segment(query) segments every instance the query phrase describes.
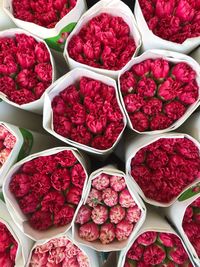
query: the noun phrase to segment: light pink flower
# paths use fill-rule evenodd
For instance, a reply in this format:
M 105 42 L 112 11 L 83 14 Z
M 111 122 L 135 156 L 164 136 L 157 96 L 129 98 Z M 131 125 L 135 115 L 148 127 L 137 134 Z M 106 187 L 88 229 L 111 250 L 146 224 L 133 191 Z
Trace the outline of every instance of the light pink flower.
M 119 176 L 114 176 L 114 175 L 110 177 L 110 185 L 113 190 L 117 192 L 121 191 L 126 188 L 126 186 L 125 179 L 123 177 Z
M 103 224 L 108 218 L 108 211 L 107 207 L 101 205 L 97 205 L 97 206 L 93 208 L 91 217 L 94 223 L 99 224 Z
M 101 203 L 102 199 L 102 195 L 101 191 L 96 190 L 98 189 L 92 188 L 87 199 L 87 202 L 86 202 L 90 207 L 94 207 Z
M 116 224 L 123 220 L 125 216 L 126 212 L 124 208 L 119 205 L 115 205 L 117 206 L 111 207 L 109 216 L 110 218 L 110 220 L 111 222 Z
M 134 207 L 136 204 L 128 189 L 124 189 L 121 193 L 120 191 L 119 200 L 119 202 L 121 206 L 127 208 Z
M 131 234 L 133 229 L 133 224 L 130 223 L 125 220 L 124 220 L 120 222 L 116 225 L 116 238 L 120 241 L 128 239 L 128 238 Z
M 141 216 L 141 212 L 140 208 L 136 205 L 136 206 L 128 208 L 127 211 L 126 216 L 126 220 L 130 222 L 131 223 L 137 223 L 139 220 Z
M 111 207 L 117 204 L 118 202 L 118 196 L 117 192 L 116 192 L 110 188 L 105 188 L 107 189 L 103 190 L 102 195 L 103 200 L 106 205 L 110 207 Z
M 93 241 L 97 240 L 99 237 L 99 230 L 98 226 L 94 223 L 93 222 L 89 222 L 83 225 L 79 228 L 79 236 L 85 240 L 90 242 Z
M 4 126 L 0 125 L 0 140 L 4 140 L 6 137 L 8 133 L 8 131 Z
M 109 175 L 103 173 L 101 174 L 92 181 L 92 186 L 98 190 L 102 190 L 108 187 L 110 182 L 109 179 Z
M 80 208 L 76 217 L 76 223 L 78 223 L 82 225 L 83 224 L 84 224 L 90 220 L 92 212 L 90 208 L 86 205 L 82 205 L 84 206 L 80 206 L 82 207 Z
M 16 142 L 16 138 L 13 134 L 9 133 L 5 138 L 3 143 L 6 148 L 11 149 L 13 148 Z
M 106 223 L 102 225 L 100 229 L 100 236 L 99 238 L 103 245 L 104 244 L 108 244 L 112 242 L 115 238 L 115 228 L 114 224 L 110 223 Z

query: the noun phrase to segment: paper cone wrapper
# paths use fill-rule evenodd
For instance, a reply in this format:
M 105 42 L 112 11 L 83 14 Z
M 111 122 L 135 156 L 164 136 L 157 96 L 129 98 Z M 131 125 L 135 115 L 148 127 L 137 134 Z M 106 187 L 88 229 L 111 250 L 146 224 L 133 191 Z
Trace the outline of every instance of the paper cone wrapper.
M 197 266 L 200 266 L 200 259 L 197 254 L 193 246 L 189 240 L 189 239 L 185 233 L 182 226 L 183 222 L 184 215 L 187 208 L 190 204 L 198 198 L 200 197 L 200 192 L 199 190 L 195 191 L 194 189 L 198 187 L 200 190 L 200 182 L 197 182 L 182 194 L 179 197 L 174 204 L 165 210 L 165 213 L 167 217 L 170 221 L 176 228 L 183 240 L 194 261 L 197 263 Z
M 141 228 L 137 234 L 132 240 L 126 248 L 120 252 L 119 259 L 117 267 L 124 267 L 124 265 L 126 257 L 127 254 L 132 245 L 139 236 L 144 233 L 149 231 L 153 231 L 163 233 L 169 233 L 174 234 L 179 237 L 187 253 L 188 253 L 187 249 L 184 243 L 181 238 L 169 224 L 163 217 L 159 216 L 156 210 L 149 208 L 148 208 L 147 212 L 147 216 L 145 221 Z M 189 253 L 188 256 L 190 257 Z
M 188 186 L 175 198 L 169 202 L 167 203 L 163 203 L 155 201 L 146 197 L 143 192 L 142 190 L 131 175 L 131 162 L 132 158 L 134 158 L 135 154 L 142 148 L 147 146 L 162 138 L 186 138 L 192 141 L 198 148 L 200 151 L 200 145 L 198 141 L 189 135 L 182 133 L 177 133 L 173 132 L 175 133 L 169 133 L 157 135 L 151 135 L 137 136 L 134 138 L 129 137 L 126 144 L 125 159 L 126 157 L 126 173 L 129 177 L 131 180 L 136 191 L 137 191 L 144 201 L 154 206 L 164 207 L 168 207 L 172 205 L 179 197 L 182 193 L 194 184 L 200 179 L 198 178 L 192 183 Z
M 20 19 L 15 18 L 13 15 L 12 0 L 3 0 L 3 6 L 4 10 L 10 18 L 18 27 L 26 30 L 42 39 L 44 39 L 48 46 L 58 51 L 63 51 L 65 40 L 65 35 L 70 33 L 83 13 L 85 12 L 87 8 L 86 1 L 84 0 L 77 0 L 76 6 L 67 14 L 59 21 L 57 23 L 54 28 L 49 29 L 31 22 L 24 21 Z
M 72 146 L 74 146 L 80 149 L 88 152 L 93 155 L 102 156 L 110 154 L 122 136 L 124 130 L 126 126 L 126 117 L 123 110 L 119 97 L 115 80 L 105 76 L 96 73 L 86 69 L 78 68 L 71 71 L 65 75 L 60 78 L 54 85 L 53 89 L 49 92 L 45 94 L 44 108 L 43 113 L 43 126 L 45 130 L 60 140 Z M 110 86 L 113 86 L 115 89 L 117 101 L 124 118 L 123 121 L 124 123 L 124 127 L 120 134 L 115 142 L 112 147 L 105 150 L 101 150 L 90 147 L 76 142 L 70 139 L 64 137 L 60 135 L 54 131 L 53 122 L 53 113 L 51 105 L 52 100 L 61 92 L 67 87 L 77 82 L 82 77 L 86 77 L 97 80 Z
M 0 32 L 0 38 L 8 37 L 12 38 L 13 37 L 17 34 L 25 34 L 29 36 L 32 36 L 37 42 L 41 42 L 44 43 L 48 51 L 50 56 L 50 60 L 52 67 L 52 83 L 55 81 L 57 76 L 55 63 L 50 50 L 47 45 L 43 40 L 24 30 L 16 28 L 12 28 L 12 29 L 5 30 Z M 29 111 L 39 114 L 43 114 L 42 113 L 44 98 L 44 92 L 43 94 L 39 99 L 29 103 L 20 105 L 9 100 L 5 94 L 1 92 L 0 93 L 0 98 L 9 104 L 18 108 Z M 44 91 L 48 91 L 47 92 L 51 89 L 51 85 Z
M 20 230 L 16 225 L 10 215 L 5 204 L 1 199 L 0 201 L 0 211 L 1 209 L 0 218 L 0 222 L 4 224 L 7 228 L 18 244 L 18 247 L 15 260 L 15 267 L 20 267 L 25 266 L 25 264 L 28 258 L 31 248 L 33 244 L 33 241 L 26 236 Z
M 48 238 L 48 239 L 35 242 L 34 246 L 33 246 L 29 255 L 28 261 L 27 262 L 26 267 L 29 267 L 29 265 L 33 251 L 36 247 L 44 244 L 50 241 L 51 239 L 64 237 L 66 238 L 79 248 L 88 258 L 89 260 L 89 267 L 99 267 L 99 260 L 97 252 L 92 249 L 89 248 L 81 245 L 74 240 L 73 239 L 70 231 L 64 234 L 61 234 L 57 235 L 52 238 Z
M 10 170 L 5 178 L 3 186 L 3 190 L 5 201 L 8 206 L 9 211 L 11 216 L 20 229 L 20 230 L 24 232 L 27 236 L 36 241 L 48 239 L 53 237 L 59 234 L 62 234 L 69 230 L 71 226 L 71 223 L 67 225 L 58 228 L 52 227 L 51 229 L 44 231 L 39 231 L 31 227 L 26 216 L 22 212 L 16 199 L 9 189 L 9 185 L 13 175 L 17 172 L 24 163 L 30 161 L 35 158 L 42 156 L 46 156 L 55 154 L 62 151 L 68 150 L 72 151 L 72 152 L 84 169 L 86 174 L 85 185 L 84 183 L 83 192 L 84 192 L 86 185 L 88 176 L 87 178 L 88 162 L 77 149 L 69 147 L 56 147 L 51 149 L 40 152 L 29 156 L 15 164 Z
M 199 47 L 193 51 L 190 55 L 193 59 L 194 58 L 200 65 L 200 47 Z
M 131 240 L 136 234 L 141 227 L 145 220 L 146 216 L 146 208 L 143 202 L 137 193 L 134 189 L 128 177 L 126 177 L 125 173 L 119 170 L 115 167 L 111 165 L 109 165 L 104 167 L 97 170 L 90 175 L 86 190 L 84 192 L 82 201 L 80 202 L 75 214 L 73 221 L 72 228 L 73 239 L 79 243 L 94 249 L 98 251 L 108 252 L 111 251 L 119 251 L 124 248 L 129 244 Z M 98 240 L 99 241 L 90 242 L 86 241 L 79 237 L 78 231 L 78 227 L 75 222 L 75 219 L 81 206 L 85 204 L 89 195 L 92 183 L 93 178 L 94 179 L 102 173 L 104 173 L 110 175 L 120 176 L 124 178 L 128 189 L 131 195 L 141 211 L 141 216 L 139 220 L 136 224 L 134 228 L 132 233 L 128 239 L 123 241 L 118 241 L 116 240 L 109 244 L 104 245 Z
M 157 36 L 150 30 L 144 17 L 138 0 L 136 0 L 135 4 L 134 13 L 137 23 L 138 26 L 142 36 L 143 45 L 142 48 L 145 51 L 154 48 L 163 49 L 175 51 L 182 53 L 188 54 L 189 53 L 193 50 L 200 45 L 200 36 L 186 39 L 182 44 L 177 43 L 169 41 L 168 41 Z
M 117 77 L 119 73 L 119 71 L 110 70 L 92 67 L 85 64 L 80 63 L 76 61 L 70 57 L 67 49 L 70 41 L 74 35 L 78 34 L 82 27 L 86 24 L 93 18 L 101 14 L 102 13 L 106 13 L 115 16 L 123 18 L 124 20 L 128 25 L 130 29 L 130 36 L 134 39 L 136 44 L 136 48 L 135 52 L 132 57 L 136 56 L 139 51 L 141 44 L 141 37 L 135 22 L 135 19 L 132 12 L 128 6 L 121 1 L 119 0 L 112 0 L 108 1 L 106 0 L 103 0 L 99 1 L 82 16 L 72 32 L 71 33 L 67 39 L 64 50 L 64 56 L 71 70 L 72 69 L 79 67 L 83 67 L 108 76 L 112 78 L 117 79 Z
M 121 102 L 125 113 L 127 118 L 127 121 L 129 128 L 138 133 L 143 134 L 143 133 L 148 134 L 158 134 L 168 132 L 176 129 L 188 118 L 200 104 L 200 65 L 192 58 L 186 55 L 180 53 L 169 51 L 163 50 L 153 49 L 145 52 L 141 55 L 135 58 L 134 58 L 126 64 L 124 68 L 120 71 L 118 78 L 118 85 L 120 97 Z M 150 131 L 140 132 L 133 128 L 132 124 L 125 106 L 124 102 L 120 85 L 120 78 L 124 73 L 132 68 L 132 66 L 141 62 L 148 59 L 156 59 L 158 58 L 162 58 L 165 60 L 174 64 L 178 63 L 183 62 L 187 63 L 192 69 L 196 71 L 197 76 L 196 79 L 199 89 L 199 93 L 197 101 L 193 103 L 193 104 L 189 106 L 183 116 L 176 121 L 169 127 L 165 129 L 161 130 Z
M 182 130 L 180 131 L 186 133 L 190 135 L 196 139 L 197 139 L 198 142 L 200 142 L 200 113 L 199 111 L 194 113 L 193 113 L 185 123 L 181 126 L 179 130 Z

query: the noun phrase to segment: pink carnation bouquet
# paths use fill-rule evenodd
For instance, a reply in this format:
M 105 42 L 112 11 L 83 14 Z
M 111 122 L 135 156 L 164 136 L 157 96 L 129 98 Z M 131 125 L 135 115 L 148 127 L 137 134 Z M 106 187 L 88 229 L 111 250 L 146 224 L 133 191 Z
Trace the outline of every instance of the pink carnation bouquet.
M 133 196 L 133 191 L 127 186 L 127 177 L 116 172 L 108 171 L 105 170 L 97 171 L 90 176 L 90 181 L 86 189 L 86 193 L 83 197 L 83 203 L 80 204 L 75 216 L 73 227 L 74 236 L 77 241 L 89 246 L 94 247 L 98 250 L 104 250 L 108 251 L 113 249 L 116 250 L 122 249 L 127 243 L 126 241 L 130 239 L 129 237 L 138 229 L 142 223 L 145 216 L 145 209 L 138 200 L 138 196 Z
M 157 50 L 150 50 L 128 63 L 125 68 L 121 71 L 119 78 L 120 95 L 126 112 L 130 128 L 139 133 L 160 133 L 169 131 L 178 127 L 187 119 L 198 106 L 200 97 L 199 93 L 200 89 L 200 68 L 196 61 L 185 55 L 167 51 Z

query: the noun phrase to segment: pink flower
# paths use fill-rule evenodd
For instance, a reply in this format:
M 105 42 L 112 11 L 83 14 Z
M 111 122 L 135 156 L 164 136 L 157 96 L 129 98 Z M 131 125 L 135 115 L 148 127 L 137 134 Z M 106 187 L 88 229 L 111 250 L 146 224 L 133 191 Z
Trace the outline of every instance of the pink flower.
M 26 195 L 27 195 L 30 190 L 31 184 L 30 178 L 29 176 L 25 174 L 22 174 L 18 173 L 20 174 L 15 174 L 12 178 L 12 179 L 9 185 L 10 191 L 17 197 L 22 197 Z
M 140 132 L 144 132 L 144 131 L 148 130 L 149 126 L 149 123 L 148 118 L 144 113 L 140 112 L 138 112 L 134 113 L 135 114 L 129 116 L 131 121 L 132 125 L 133 128 Z
M 136 205 L 136 206 L 128 208 L 126 214 L 126 220 L 130 222 L 131 223 L 137 223 L 139 220 L 141 216 L 141 212 L 140 208 Z
M 195 12 L 195 11 L 192 7 L 188 1 L 184 0 L 180 0 L 178 3 L 175 14 L 182 22 L 187 22 L 187 23 L 191 21 L 193 19 Z
M 148 60 L 145 60 L 137 64 L 133 65 L 132 70 L 136 75 L 141 77 L 142 76 L 147 75 L 151 70 L 151 59 L 146 59 Z
M 36 74 L 37 74 L 39 80 L 46 82 L 51 82 L 52 80 L 52 67 L 50 63 L 40 63 L 34 67 L 36 68 L 34 69 Z
M 116 224 L 123 220 L 125 217 L 126 212 L 124 208 L 123 208 L 119 205 L 115 205 L 117 206 L 111 207 L 109 215 L 111 223 L 115 223 Z
M 182 62 L 181 63 L 177 63 L 174 67 L 172 71 L 172 75 L 176 78 L 176 80 L 184 83 L 191 82 L 194 78 L 195 80 L 196 75 L 195 71 L 186 63 Z
M 120 241 L 125 240 L 131 235 L 133 228 L 133 224 L 130 223 L 125 220 L 123 220 L 117 224 L 116 227 L 116 232 L 115 230 L 116 238 Z
M 157 115 L 153 117 L 150 123 L 150 126 L 151 130 L 158 130 L 167 129 L 170 125 L 171 127 L 171 125 L 173 121 L 167 116 L 161 113 L 162 114 L 157 114 Z
M 153 97 L 156 91 L 157 86 L 154 80 L 150 78 L 143 77 L 137 84 L 137 93 L 142 97 Z
M 111 207 L 117 204 L 118 202 L 118 196 L 117 192 L 116 192 L 110 188 L 107 188 L 103 190 L 102 193 L 102 198 L 104 202 L 107 206 Z
M 144 249 L 144 247 L 138 244 L 137 241 L 135 241 L 129 250 L 126 257 L 129 259 L 134 260 L 140 261 L 143 255 Z
M 161 246 L 154 244 L 151 245 L 145 248 L 143 256 L 144 261 L 146 264 L 150 264 L 154 265 L 161 264 L 165 258 L 166 256 L 166 254 L 164 250 Z
M 126 94 L 131 93 L 133 93 L 135 90 L 136 83 L 137 83 L 135 78 L 132 72 L 128 71 L 126 71 L 120 78 L 120 84 L 122 93 Z
M 169 77 L 160 85 L 158 90 L 158 94 L 164 101 L 173 100 L 177 95 L 181 89 L 182 84 L 180 82 L 176 81 L 175 81 L 170 77 Z
M 97 225 L 105 223 L 108 218 L 108 211 L 107 207 L 101 205 L 97 205 L 97 206 L 93 208 L 91 217 L 94 223 L 99 224 Z
M 8 133 L 4 140 L 3 145 L 8 149 L 12 149 L 14 146 L 16 142 L 16 138 L 13 134 L 9 133 Z
M 69 170 L 65 168 L 66 169 L 56 169 L 51 176 L 51 185 L 52 185 L 54 189 L 59 190 L 57 191 L 65 190 L 69 187 L 71 180 L 71 178 Z
M 90 220 L 92 212 L 90 208 L 86 205 L 82 205 L 84 206 L 81 206 L 76 217 L 76 223 L 78 223 L 82 225 L 86 223 Z
M 71 173 L 71 182 L 72 182 L 74 186 L 79 187 L 81 190 L 83 187 L 85 182 L 86 176 L 86 175 L 85 171 L 80 163 L 77 163 L 79 164 L 75 164 L 72 168 Z
M 2 125 L 0 125 L 0 140 L 4 140 L 8 134 L 9 133 L 7 129 L 5 129 L 7 128 Z
M 120 176 L 116 176 L 114 175 L 110 177 L 110 185 L 113 190 L 117 192 L 119 192 L 126 188 L 126 183 L 124 178 Z
M 154 98 L 150 98 L 152 99 L 147 100 L 145 104 L 142 109 L 144 113 L 145 114 L 151 116 L 157 115 L 157 114 L 161 113 L 163 106 L 162 101 L 160 99 Z
M 119 197 L 119 204 L 123 207 L 127 208 L 134 207 L 136 204 L 128 189 L 124 189 L 124 190 L 120 192 Z
M 147 246 L 151 245 L 152 244 L 156 241 L 157 237 L 157 233 L 156 232 L 152 232 L 148 231 L 150 232 L 146 232 L 142 234 L 137 238 L 137 242 L 142 245 Z
M 92 181 L 92 186 L 98 190 L 102 190 L 108 187 L 110 183 L 109 175 L 103 173 L 101 174 Z
M 77 187 L 74 186 L 70 188 L 66 195 L 66 201 L 69 203 L 76 205 L 78 205 L 80 201 L 82 193 L 82 189 L 81 189 L 78 187 Z
M 174 247 L 175 245 L 174 239 L 174 235 L 170 233 L 159 233 L 159 241 L 166 247 Z
M 102 244 L 108 244 L 112 242 L 115 238 L 115 228 L 113 224 L 111 223 L 106 223 L 102 225 L 100 229 L 100 234 L 99 238 Z
M 169 68 L 170 70 L 169 64 L 167 60 L 161 59 L 157 58 L 159 59 L 155 59 L 151 64 L 151 69 L 152 73 L 156 80 L 157 79 L 162 79 L 167 77 L 169 73 Z
M 180 264 L 180 265 L 185 263 L 185 260 L 186 262 L 189 258 L 185 250 L 182 245 L 176 248 L 174 248 L 170 251 L 169 256 L 176 264 Z
M 138 95 L 134 94 L 129 94 L 124 97 L 124 101 L 126 109 L 128 112 L 132 113 L 139 110 L 144 104 L 144 101 L 142 97 Z
M 183 116 L 184 112 L 185 114 L 186 109 L 184 105 L 179 102 L 175 100 L 169 103 L 164 106 L 164 111 L 169 118 L 173 120 L 176 120 Z
M 87 202 L 86 202 L 90 207 L 94 207 L 101 203 L 102 199 L 102 195 L 101 191 L 95 190 L 97 189 L 92 188 L 87 199 Z
M 175 0 L 165 1 L 167 0 L 159 0 L 156 2 L 156 6 L 155 13 L 156 15 L 161 18 L 168 15 L 172 14 L 173 10 L 175 6 Z
M 80 228 L 79 229 L 79 236 L 85 240 L 90 242 L 93 241 L 97 240 L 99 237 L 99 230 L 98 226 L 94 223 L 93 222 L 89 222 L 87 223 L 83 225 L 82 224 Z

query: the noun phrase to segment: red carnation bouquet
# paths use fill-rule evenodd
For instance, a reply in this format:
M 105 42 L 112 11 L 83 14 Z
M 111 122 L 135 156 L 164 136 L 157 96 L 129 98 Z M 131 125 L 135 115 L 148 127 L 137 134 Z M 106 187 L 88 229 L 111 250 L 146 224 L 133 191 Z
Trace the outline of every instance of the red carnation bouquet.
M 33 241 L 27 237 L 21 232 L 12 219 L 9 213 L 5 204 L 1 199 L 0 202 L 0 211 L 1 209 L 0 218 L 0 266 L 4 267 L 25 266 L 29 254 L 32 246 L 33 245 Z
M 149 50 L 131 61 L 126 65 L 120 73 L 118 83 L 120 90 L 120 95 L 128 120 L 129 127 L 139 133 L 161 133 L 174 130 L 182 124 L 192 113 L 199 105 L 200 93 L 200 68 L 198 63 L 191 58 L 185 55 L 173 52 L 160 50 Z
M 0 97 L 5 101 L 17 107 L 37 113 L 41 113 L 43 104 L 43 95 L 55 79 L 55 70 L 53 58 L 49 49 L 45 42 L 27 32 L 20 29 L 11 29 L 0 32 Z
M 165 0 L 137 0 L 135 5 L 135 9 L 134 11 L 139 29 L 142 35 L 143 42 L 143 46 L 144 50 L 155 48 L 158 48 L 176 51 L 189 54 L 188 53 L 193 50 L 200 45 L 200 0 L 178 0 L 180 1 L 172 0 L 167 1 Z
M 43 120 L 43 127 L 50 133 L 61 140 L 69 144 L 93 153 L 100 155 L 104 155 L 110 153 L 118 142 L 126 125 L 126 120 L 118 95 L 116 83 L 113 79 L 104 76 L 84 69 L 76 68 L 64 76 L 45 97 Z
M 198 267 L 200 263 L 200 182 L 193 184 L 188 190 L 183 193 L 171 207 L 167 209 L 166 214 L 170 221 L 175 225 L 186 245 L 188 249 L 193 257 L 193 259 Z
M 84 0 L 30 0 L 13 0 L 11 1 L 5 0 L 3 4 L 4 5 L 4 9 L 8 15 L 12 20 L 18 27 L 26 30 L 45 40 L 50 47 L 59 51 L 63 50 L 66 39 L 74 27 L 81 16 L 87 9 L 86 4 Z
M 17 222 L 20 229 L 34 240 L 38 240 L 51 237 L 57 234 L 62 233 L 70 228 L 73 217 L 82 195 L 87 179 L 87 173 L 85 167 L 85 162 L 83 158 L 76 149 L 64 147 L 62 148 L 55 148 L 34 154 L 15 164 L 6 177 L 4 185 L 4 192 L 6 203 L 12 205 L 11 214 Z
M 152 210 L 149 210 L 149 213 L 145 222 L 140 230 L 126 249 L 120 253 L 118 264 L 117 267 L 154 267 L 152 266 L 161 267 L 173 267 L 178 266 L 193 267 L 193 265 L 188 252 L 186 249 L 185 245 L 177 234 L 165 220 Z
M 123 2 L 118 0 L 117 5 L 115 0 L 108 1 L 106 0 L 101 0 L 84 14 L 79 21 L 67 40 L 64 52 L 64 55 L 71 69 L 78 67 L 85 67 L 91 70 L 94 70 L 100 73 L 116 78 L 120 69 L 133 57 L 137 54 L 141 44 L 141 39 L 135 21 L 134 17 L 130 9 Z
M 33 247 L 31 252 L 27 263 L 27 267 L 44 266 L 69 267 L 67 266 L 76 267 L 95 267 L 99 266 L 98 263 L 99 259 L 98 258 L 97 252 L 89 248 L 85 249 L 85 247 L 81 246 L 72 239 L 69 233 L 66 235 L 60 235 L 54 238 L 43 241 L 36 242 Z
M 120 250 L 127 246 L 130 240 L 144 222 L 146 215 L 146 209 L 142 201 L 134 190 L 130 184 L 129 180 L 124 173 L 111 166 L 106 166 L 94 172 L 90 175 L 89 181 L 82 200 L 80 203 L 75 215 L 72 228 L 73 236 L 76 241 L 99 251 L 115 251 Z
M 175 133 L 170 133 L 170 134 L 150 136 L 134 138 L 129 141 L 128 148 L 126 152 L 126 172 L 131 178 L 139 194 L 143 197 L 145 201 L 153 205 L 167 207 L 174 203 L 181 193 L 189 187 L 200 178 L 200 144 L 195 139 L 188 135 Z

